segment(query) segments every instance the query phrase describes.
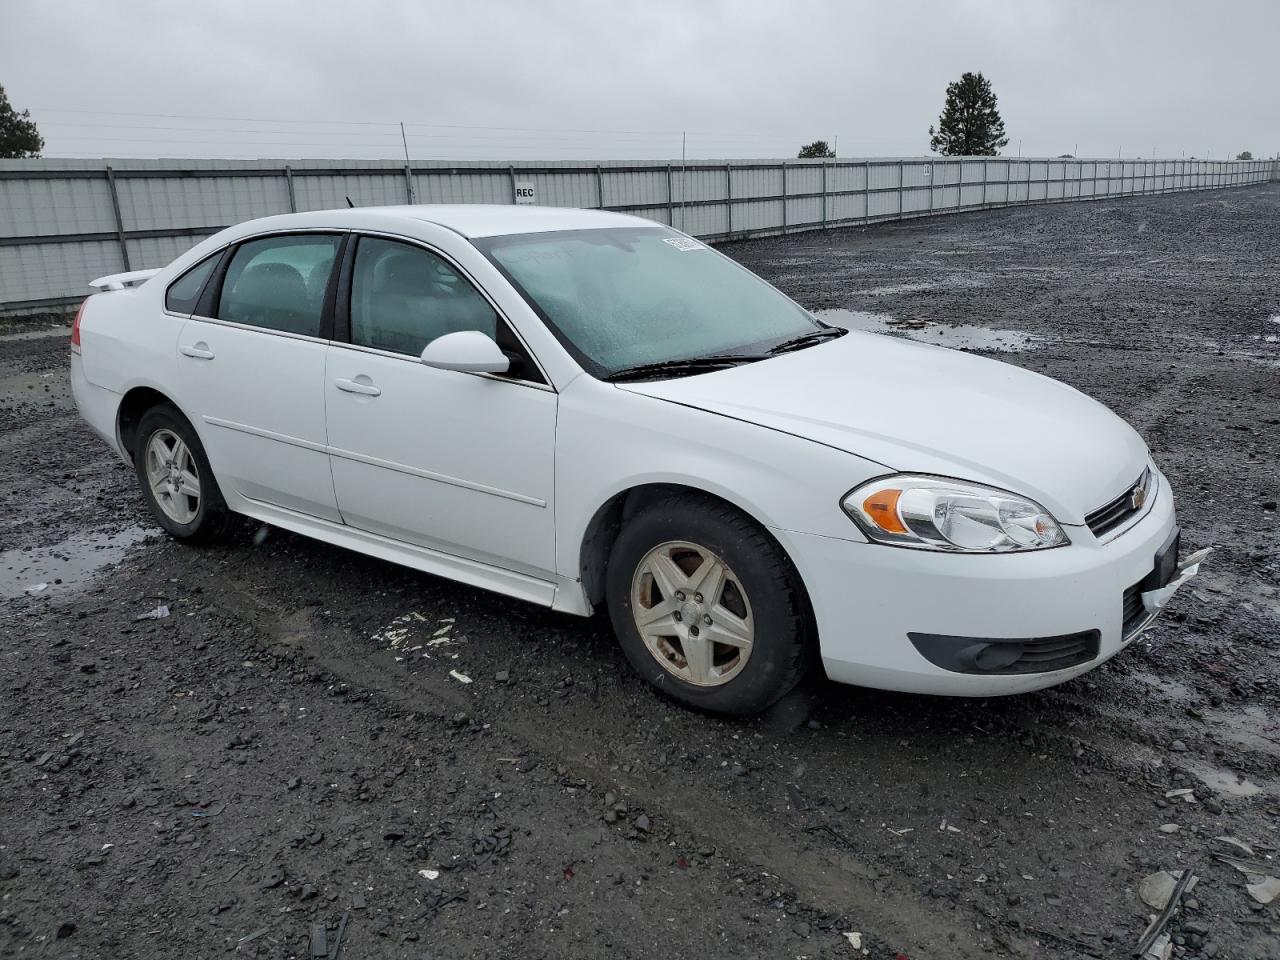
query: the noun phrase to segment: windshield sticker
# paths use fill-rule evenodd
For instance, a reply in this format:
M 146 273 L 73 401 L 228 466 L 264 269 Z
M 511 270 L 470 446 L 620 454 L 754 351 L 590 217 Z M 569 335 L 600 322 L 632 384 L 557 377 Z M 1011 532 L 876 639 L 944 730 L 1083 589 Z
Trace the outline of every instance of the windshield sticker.
M 664 238 L 664 242 L 672 246 L 681 251 L 689 251 L 705 249 L 704 245 L 690 238 L 677 237 L 675 238 Z

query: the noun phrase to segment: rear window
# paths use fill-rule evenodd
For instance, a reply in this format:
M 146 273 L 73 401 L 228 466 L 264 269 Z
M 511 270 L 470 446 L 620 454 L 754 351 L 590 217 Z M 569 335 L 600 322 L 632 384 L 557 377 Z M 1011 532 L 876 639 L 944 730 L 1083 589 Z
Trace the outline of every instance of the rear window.
M 229 265 L 222 287 L 217 315 L 219 319 L 285 332 L 317 337 L 320 332 L 324 298 L 340 238 L 336 235 L 291 235 L 248 241 L 238 247 Z
M 166 293 L 165 308 L 171 312 L 189 314 L 195 309 L 204 287 L 215 267 L 220 255 L 216 254 L 207 258 L 191 268 L 170 285 Z

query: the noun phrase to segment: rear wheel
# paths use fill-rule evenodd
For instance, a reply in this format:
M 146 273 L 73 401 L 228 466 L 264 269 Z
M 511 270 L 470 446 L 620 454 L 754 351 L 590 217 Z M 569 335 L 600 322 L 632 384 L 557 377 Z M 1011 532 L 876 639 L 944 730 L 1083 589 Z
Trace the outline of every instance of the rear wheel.
M 144 496 L 155 518 L 166 531 L 179 540 L 195 543 L 211 542 L 224 536 L 229 528 L 231 516 L 215 480 L 202 446 L 192 427 L 176 408 L 169 404 L 160 404 L 144 413 L 138 424 L 134 454 L 135 470 Z
M 803 599 L 793 570 L 778 546 L 756 524 L 726 504 L 708 499 L 678 496 L 656 502 L 629 521 L 613 547 L 607 577 L 607 598 L 612 623 L 629 661 L 658 691 L 683 704 L 714 712 L 745 715 L 760 712 L 788 691 L 800 680 L 806 665 Z

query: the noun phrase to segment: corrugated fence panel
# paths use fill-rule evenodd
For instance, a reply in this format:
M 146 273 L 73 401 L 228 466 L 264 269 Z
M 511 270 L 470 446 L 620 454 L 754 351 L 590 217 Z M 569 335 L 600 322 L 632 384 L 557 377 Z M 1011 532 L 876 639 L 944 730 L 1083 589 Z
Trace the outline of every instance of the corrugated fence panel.
M 678 172 L 675 173 L 675 187 L 674 191 L 676 199 L 699 200 L 724 200 L 727 195 L 727 184 L 723 168 L 716 169 L 689 169 L 683 175 Z
M 805 165 L 789 165 L 786 170 L 786 192 L 789 197 L 798 194 L 822 193 L 823 171 L 821 166 Z
M 823 216 L 822 198 L 820 196 L 788 199 L 786 207 L 786 222 L 788 226 L 810 225 L 821 224 Z
M 860 219 L 865 219 L 867 214 L 866 194 L 860 193 L 842 193 L 830 198 L 828 206 L 828 221 L 836 221 Z M 848 173 L 850 183 L 859 181 L 863 178 L 865 171 L 859 168 Z M 857 187 L 843 187 L 839 189 L 863 189 L 861 185 Z
M 0 237 L 22 237 L 114 231 L 115 227 L 108 185 L 104 173 L 100 179 L 18 179 L 0 182 Z
M 588 173 L 569 171 L 552 173 L 537 173 L 526 175 L 517 175 L 517 179 L 533 183 L 538 204 L 549 206 L 574 207 L 593 207 L 597 206 L 596 193 L 596 180 L 594 171 Z
M 774 197 L 782 196 L 782 168 L 763 168 L 752 166 L 732 169 L 733 181 L 733 198 Z M 782 222 L 779 215 L 778 223 Z M 737 225 L 735 217 L 735 229 Z
M 779 229 L 782 222 L 782 200 L 775 201 L 751 201 L 734 204 L 733 222 L 734 232 L 750 231 L 771 232 Z
M 692 164 L 617 161 L 520 163 L 428 161 L 406 166 L 394 161 L 297 160 L 293 161 L 40 160 L 0 161 L 0 311 L 78 301 L 89 279 L 121 270 L 163 266 L 218 226 L 278 213 L 345 207 L 348 196 L 355 205 L 419 203 L 512 203 L 514 182 L 532 182 L 537 204 L 618 209 L 707 238 L 744 237 L 1007 204 L 1110 197 L 1242 185 L 1280 179 L 1280 164 L 1272 161 L 1236 162 L 1191 160 L 972 157 L 879 159 L 698 161 Z
M 0 246 L 0 305 L 13 302 L 38 301 L 64 297 L 80 299 L 89 294 L 88 282 L 95 278 L 125 270 L 119 245 L 113 240 Z
M 419 203 L 488 203 L 503 204 L 510 203 L 512 199 L 510 174 L 506 171 L 442 171 L 418 172 L 413 175 L 415 198 Z
M 638 208 L 633 208 L 627 211 L 630 215 L 652 220 L 660 224 L 669 225 L 667 208 L 665 205 L 660 207 Z M 737 225 L 735 221 L 735 229 L 737 229 Z
M 193 234 L 185 236 L 165 237 L 146 237 L 127 240 L 131 264 L 163 264 L 168 263 L 212 234 Z
M 150 230 L 199 226 L 226 226 L 258 217 L 290 212 L 287 181 L 283 171 L 277 176 L 179 177 L 146 178 L 117 176 L 116 183 L 125 230 Z
M 604 190 L 606 206 L 632 206 L 645 204 L 664 205 L 668 199 L 668 185 L 667 172 L 663 169 L 632 172 L 610 170 L 608 167 L 604 167 L 601 174 Z
M 407 202 L 405 178 L 402 170 L 385 173 L 334 174 L 313 174 L 306 171 L 294 170 L 293 177 L 297 211 L 305 211 L 329 209 L 345 207 L 348 196 L 355 206 L 391 205 L 403 204 Z

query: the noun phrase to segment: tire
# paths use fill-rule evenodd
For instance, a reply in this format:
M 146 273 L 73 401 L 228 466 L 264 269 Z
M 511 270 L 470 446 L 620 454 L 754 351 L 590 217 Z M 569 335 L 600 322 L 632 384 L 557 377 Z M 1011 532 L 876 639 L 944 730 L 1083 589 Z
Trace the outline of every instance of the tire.
M 606 577 L 606 599 L 613 627 L 630 664 L 661 694 L 685 706 L 719 714 L 750 715 L 761 712 L 792 689 L 801 679 L 809 664 L 807 604 L 795 570 L 776 543 L 757 524 L 727 504 L 709 498 L 674 495 L 652 503 L 625 524 L 612 549 Z
M 192 544 L 207 544 L 223 539 L 229 531 L 232 517 L 215 479 L 206 454 L 193 428 L 174 406 L 165 402 L 147 410 L 139 420 L 133 457 L 135 470 L 143 496 L 157 522 L 175 539 Z M 173 468 L 162 469 L 166 453 Z M 193 477 L 198 495 L 191 495 Z M 159 483 L 155 482 L 158 473 L 164 476 Z

